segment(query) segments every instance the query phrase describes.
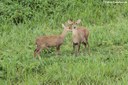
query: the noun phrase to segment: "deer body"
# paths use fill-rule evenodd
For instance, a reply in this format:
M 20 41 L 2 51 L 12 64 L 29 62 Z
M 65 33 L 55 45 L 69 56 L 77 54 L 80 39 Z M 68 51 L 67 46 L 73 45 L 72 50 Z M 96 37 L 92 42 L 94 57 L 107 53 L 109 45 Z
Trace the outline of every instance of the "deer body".
M 87 36 L 88 36 L 89 31 L 88 30 L 83 28 L 82 26 L 82 28 L 80 27 L 75 30 L 71 30 L 74 32 L 72 32 L 73 36 L 72 34 L 73 38 L 73 42 L 75 43 L 79 43 L 80 41 L 80 43 L 85 41 L 86 37 Z
M 40 55 L 41 50 L 46 49 L 48 49 L 50 47 L 56 47 L 57 53 L 58 54 L 59 54 L 60 48 L 60 47 L 63 43 L 64 39 L 66 35 L 69 30 L 69 28 L 64 26 L 65 25 L 61 25 L 65 28 L 64 29 L 61 35 L 45 36 L 41 36 L 36 39 L 36 43 L 37 47 L 34 52 L 34 56 L 38 55 L 36 54 Z
M 79 19 L 77 22 L 68 21 L 68 22 L 70 25 L 72 29 L 72 33 L 73 45 L 73 52 L 75 52 L 76 56 L 78 54 L 80 49 L 80 45 L 83 44 L 86 49 L 86 46 L 87 44 L 89 49 L 88 37 L 89 35 L 89 30 L 88 30 L 84 27 L 81 26 L 79 27 L 76 25 L 80 23 Z M 77 50 L 76 48 L 77 45 Z

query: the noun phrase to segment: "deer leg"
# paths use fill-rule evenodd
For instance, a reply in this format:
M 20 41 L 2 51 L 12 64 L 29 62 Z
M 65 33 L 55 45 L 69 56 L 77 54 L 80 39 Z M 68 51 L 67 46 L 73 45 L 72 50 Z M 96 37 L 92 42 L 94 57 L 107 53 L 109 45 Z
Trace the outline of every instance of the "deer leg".
M 80 49 L 80 43 L 78 43 L 77 46 L 76 53 L 76 57 L 79 53 Z
M 88 38 L 86 38 L 86 43 L 88 46 L 88 52 L 90 55 L 90 47 L 88 42 Z
M 56 48 L 57 52 L 57 55 L 61 54 L 60 53 L 60 46 L 59 44 Z
M 34 52 L 34 57 L 38 56 L 37 55 L 37 53 L 39 57 L 40 56 L 41 48 L 42 47 L 38 46 L 37 47 Z
M 72 54 L 74 54 L 75 50 L 75 43 L 73 43 L 73 49 Z
M 83 49 L 84 53 L 87 45 L 88 47 L 88 52 L 90 55 L 90 49 L 88 41 L 88 38 L 84 38 L 87 40 L 81 43 L 84 45 L 85 49 Z
M 78 45 L 78 54 L 80 51 L 80 42 Z
M 77 56 L 79 51 L 79 43 L 73 43 L 73 47 L 75 54 L 75 56 Z M 77 45 L 77 50 L 76 48 Z
M 34 52 L 34 57 L 36 57 L 37 53 L 37 49 L 35 49 Z
M 82 42 L 82 44 L 83 44 L 85 48 L 84 47 L 83 52 L 85 52 L 86 46 L 87 45 L 86 42 Z

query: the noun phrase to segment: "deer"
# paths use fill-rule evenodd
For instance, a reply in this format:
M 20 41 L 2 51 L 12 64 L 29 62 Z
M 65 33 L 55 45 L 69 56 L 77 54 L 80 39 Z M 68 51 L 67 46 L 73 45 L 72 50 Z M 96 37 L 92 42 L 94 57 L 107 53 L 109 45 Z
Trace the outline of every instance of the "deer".
M 36 38 L 36 49 L 34 51 L 34 56 L 35 58 L 38 54 L 38 58 L 39 57 L 42 50 L 47 49 L 51 47 L 56 47 L 57 54 L 60 54 L 60 46 L 63 44 L 65 37 L 66 36 L 68 31 L 72 31 L 71 30 L 67 25 L 66 27 L 63 23 L 62 26 L 64 28 L 63 31 L 60 35 L 54 35 L 44 36 L 40 36 Z
M 79 19 L 76 21 L 68 20 L 67 24 L 69 25 L 70 29 L 72 29 L 72 33 L 73 45 L 73 53 L 72 51 L 73 55 L 75 51 L 75 55 L 77 56 L 79 52 L 80 48 L 80 45 L 83 44 L 86 49 L 87 44 L 88 46 L 88 51 L 90 55 L 90 49 L 88 41 L 89 34 L 89 30 L 86 28 L 82 26 L 77 26 L 80 24 L 81 20 Z M 77 50 L 76 48 L 77 45 Z

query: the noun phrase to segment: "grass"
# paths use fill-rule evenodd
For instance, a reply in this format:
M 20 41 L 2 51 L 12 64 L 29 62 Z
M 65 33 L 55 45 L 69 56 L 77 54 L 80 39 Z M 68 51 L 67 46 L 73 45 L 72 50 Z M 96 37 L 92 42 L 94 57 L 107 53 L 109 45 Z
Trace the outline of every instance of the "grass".
M 2 0 L 0 3 L 0 85 L 127 85 L 128 83 L 128 62 L 127 64 L 128 58 L 128 34 L 127 36 L 128 31 L 127 26 L 128 28 L 128 8 L 127 4 L 107 4 L 100 0 L 69 0 L 64 1 L 60 0 L 51 1 L 53 0 L 46 0 L 43 2 L 40 0 L 28 0 L 24 1 L 16 0 Z M 39 59 L 33 57 L 33 53 L 35 48 L 36 48 L 35 44 L 35 40 L 37 36 L 43 35 L 47 35 L 60 34 L 63 29 L 60 25 L 69 19 L 75 19 L 73 20 L 82 19 L 82 25 L 87 27 L 90 32 L 89 41 L 91 53 L 89 56 L 86 48 L 85 54 L 81 52 L 79 56 L 75 57 L 75 56 L 71 54 L 72 50 L 72 36 L 71 38 L 72 33 L 70 31 L 67 35 L 63 45 L 61 47 L 61 55 L 55 55 L 55 49 L 51 47 L 50 52 L 46 50 L 41 53 L 41 58 Z M 82 52 L 83 45 L 81 50 Z
M 52 53 L 50 53 L 42 52 L 40 60 L 35 58 L 33 58 L 33 52 L 35 48 L 35 38 L 40 35 L 44 35 L 59 34 L 62 32 L 62 27 L 58 26 L 58 30 L 54 29 L 49 29 L 51 28 L 46 25 L 38 24 L 39 25 L 27 24 L 29 25 L 24 24 L 20 24 L 17 26 L 13 25 L 7 26 L 2 25 L 5 29 L 9 27 L 13 28 L 9 31 L 7 31 L 1 32 L 0 39 L 0 81 L 2 85 L 13 85 L 11 84 L 18 85 L 53 85 L 104 85 L 102 84 L 109 85 L 127 85 L 128 77 L 127 78 L 128 72 L 128 62 L 127 64 L 128 58 L 128 50 L 127 45 L 128 47 L 128 41 L 127 30 L 128 24 L 127 20 L 123 19 L 123 20 L 119 19 L 121 20 L 116 23 L 112 23 L 100 26 L 96 25 L 92 26 L 88 26 L 89 31 L 90 29 L 90 34 L 89 41 L 91 48 L 91 55 L 88 55 L 87 51 L 85 54 L 82 53 L 77 57 L 71 54 L 72 48 L 71 36 L 71 32 L 69 32 L 61 48 L 61 55 L 57 56 L 55 53 L 54 47 Z

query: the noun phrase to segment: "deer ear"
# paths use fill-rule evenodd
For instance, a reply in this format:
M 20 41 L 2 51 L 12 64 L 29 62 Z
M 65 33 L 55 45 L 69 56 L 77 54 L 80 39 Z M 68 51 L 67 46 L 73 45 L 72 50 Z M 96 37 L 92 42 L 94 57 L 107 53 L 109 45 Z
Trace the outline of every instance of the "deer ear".
M 73 22 L 70 20 L 68 20 L 68 24 L 72 24 Z
M 75 22 L 78 24 L 80 24 L 81 20 L 82 19 L 79 19 Z
M 62 23 L 62 27 L 65 28 L 65 25 L 63 24 Z

